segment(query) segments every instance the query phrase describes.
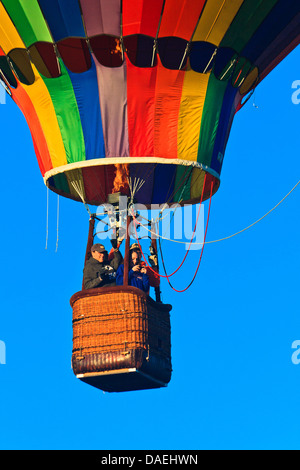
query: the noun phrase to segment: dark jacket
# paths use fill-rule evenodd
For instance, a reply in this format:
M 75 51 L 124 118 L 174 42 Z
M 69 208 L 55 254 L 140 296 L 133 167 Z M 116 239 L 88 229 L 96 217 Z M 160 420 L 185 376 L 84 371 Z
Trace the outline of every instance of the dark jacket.
M 116 272 L 119 266 L 123 260 L 122 254 L 118 251 L 114 253 L 114 257 L 110 262 L 106 261 L 101 263 L 92 257 L 87 260 L 83 273 L 84 289 L 88 289 L 107 286 L 108 285 L 116 285 Z M 108 271 L 103 273 L 103 268 L 106 266 L 113 268 L 112 271 Z
M 128 274 L 128 285 L 136 287 L 148 293 L 150 285 L 149 282 L 149 278 L 148 274 L 144 274 L 137 272 L 135 272 L 131 269 Z M 124 264 L 121 264 L 117 271 L 116 280 L 116 284 L 119 285 L 123 285 L 124 268 Z

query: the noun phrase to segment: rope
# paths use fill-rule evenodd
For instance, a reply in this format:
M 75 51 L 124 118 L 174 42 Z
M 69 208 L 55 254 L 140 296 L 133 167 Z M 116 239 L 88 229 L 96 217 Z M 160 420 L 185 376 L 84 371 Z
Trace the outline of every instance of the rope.
M 84 190 L 83 185 L 81 180 L 77 180 L 73 179 L 75 180 L 70 180 L 70 182 L 73 187 L 81 199 L 90 217 L 92 215 L 90 209 L 85 200 L 84 195 Z M 70 171 L 70 179 L 72 175 Z
M 46 243 L 45 248 L 47 251 L 48 244 L 49 226 L 49 189 L 47 186 L 47 201 L 46 218 Z
M 258 223 L 266 217 L 272 212 L 289 196 L 296 188 L 300 183 L 300 179 L 297 184 L 290 190 L 284 198 L 280 201 L 270 210 L 264 215 L 256 221 L 245 228 L 229 236 L 216 240 L 206 242 L 206 244 L 214 243 L 226 240 L 232 238 L 237 235 L 247 230 L 252 227 Z
M 131 195 L 131 200 L 133 201 L 135 195 L 141 188 L 145 182 L 145 180 L 135 177 L 134 180 L 133 184 L 132 181 L 131 176 L 128 181 Z
M 59 234 L 59 194 L 57 197 L 57 233 L 56 248 L 55 252 L 59 251 L 58 250 L 58 246 Z
M 193 277 L 189 284 L 183 289 L 181 290 L 174 288 L 169 280 L 169 276 L 167 276 L 167 279 L 170 286 L 174 291 L 178 293 L 182 293 L 186 291 L 193 283 L 197 275 L 201 262 L 204 249 L 205 241 L 207 233 L 208 225 L 210 214 L 211 204 L 213 189 L 213 182 L 211 182 L 211 189 L 209 206 L 207 219 L 203 245 L 201 251 L 197 267 Z M 166 274 L 165 264 L 164 263 L 162 251 L 160 246 L 163 267 Z M 160 245 L 160 241 L 159 239 L 159 243 Z
M 142 225 L 137 220 L 135 216 L 133 214 L 135 235 L 138 242 L 139 247 L 145 262 L 148 268 L 160 277 L 167 278 L 172 277 L 182 266 L 186 259 L 191 247 L 192 241 L 195 235 L 197 225 L 199 217 L 203 199 L 206 181 L 206 175 L 205 173 L 202 192 L 196 222 L 194 228 L 194 229 L 190 243 L 185 255 L 181 263 L 177 269 L 172 273 L 169 275 L 162 275 L 153 270 L 146 260 L 140 244 L 139 241 L 136 229 L 136 225 Z M 212 196 L 212 188 L 211 190 L 211 198 Z

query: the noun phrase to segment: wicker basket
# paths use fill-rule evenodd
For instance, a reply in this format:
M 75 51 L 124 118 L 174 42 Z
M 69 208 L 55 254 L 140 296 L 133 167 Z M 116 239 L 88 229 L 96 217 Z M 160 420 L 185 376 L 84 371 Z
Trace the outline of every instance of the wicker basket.
M 119 391 L 134 390 L 166 386 L 171 377 L 170 305 L 166 305 L 156 302 L 143 292 L 135 287 L 109 287 L 111 288 L 93 289 L 79 292 L 73 295 L 70 302 L 73 309 L 73 342 L 72 365 L 75 375 L 82 380 L 96 387 L 106 391 Z

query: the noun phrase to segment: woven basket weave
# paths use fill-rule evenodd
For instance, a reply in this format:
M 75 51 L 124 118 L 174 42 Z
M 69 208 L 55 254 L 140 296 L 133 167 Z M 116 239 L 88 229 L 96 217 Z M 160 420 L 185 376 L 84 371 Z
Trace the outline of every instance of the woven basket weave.
M 72 362 L 73 370 L 76 375 L 88 373 L 108 371 L 134 367 L 143 370 L 168 384 L 171 376 L 171 351 L 170 328 L 170 314 L 171 306 L 157 303 L 140 290 L 133 287 L 110 287 L 112 288 L 93 289 L 79 292 L 71 298 L 71 305 L 73 309 L 73 345 Z

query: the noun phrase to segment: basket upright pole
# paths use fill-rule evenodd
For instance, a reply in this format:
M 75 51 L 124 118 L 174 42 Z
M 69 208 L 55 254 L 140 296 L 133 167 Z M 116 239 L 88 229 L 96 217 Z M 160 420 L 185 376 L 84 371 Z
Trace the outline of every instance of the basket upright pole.
M 94 234 L 95 220 L 95 216 L 92 214 L 89 220 L 89 230 L 87 244 L 85 258 L 84 265 L 84 267 L 91 253 L 91 249 L 93 245 L 94 241 Z M 82 281 L 82 289 L 84 289 L 84 281 Z
M 155 236 L 151 238 L 151 244 L 154 251 L 157 256 L 158 253 L 157 248 L 156 229 L 155 224 L 152 224 L 151 227 L 151 231 L 155 233 Z M 155 291 L 156 299 L 157 302 L 161 302 L 161 293 L 159 285 L 158 287 L 155 287 Z M 159 266 L 157 261 L 157 271 L 159 274 Z
M 126 229 L 125 247 L 124 262 L 124 275 L 123 284 L 124 286 L 128 286 L 128 281 L 129 263 L 129 259 L 130 239 L 130 232 L 129 230 L 131 218 L 130 217 L 127 209 Z

